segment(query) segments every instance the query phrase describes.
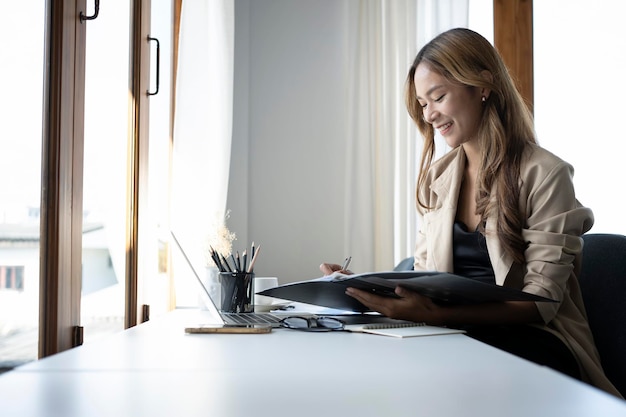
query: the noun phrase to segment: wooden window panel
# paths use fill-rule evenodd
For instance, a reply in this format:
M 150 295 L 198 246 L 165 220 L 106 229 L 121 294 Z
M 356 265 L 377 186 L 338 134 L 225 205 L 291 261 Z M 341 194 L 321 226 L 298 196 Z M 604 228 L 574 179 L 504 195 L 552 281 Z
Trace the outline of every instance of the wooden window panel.
M 142 218 L 141 213 L 146 211 L 148 183 L 148 136 L 150 65 L 150 46 L 148 40 L 150 32 L 150 0 L 132 0 L 131 5 L 131 52 L 129 89 L 131 93 L 129 99 L 129 148 L 126 243 L 127 252 L 126 261 L 126 291 L 125 328 L 131 327 L 147 319 L 147 309 L 139 300 L 141 282 L 138 277 L 139 265 L 140 237 L 140 230 L 145 222 Z
M 68 0 L 63 2 L 48 1 L 46 5 L 46 25 L 43 120 L 42 169 L 41 238 L 39 356 L 44 357 L 72 347 L 74 327 L 79 325 L 80 319 L 82 220 L 83 137 L 85 46 L 86 25 L 80 22 L 79 13 L 86 10 L 84 0 Z
M 494 0 L 493 4 L 494 10 L 494 33 L 495 45 L 501 54 L 513 77 L 521 94 L 532 112 L 534 103 L 533 66 L 533 26 L 532 22 L 533 4 L 532 0 Z

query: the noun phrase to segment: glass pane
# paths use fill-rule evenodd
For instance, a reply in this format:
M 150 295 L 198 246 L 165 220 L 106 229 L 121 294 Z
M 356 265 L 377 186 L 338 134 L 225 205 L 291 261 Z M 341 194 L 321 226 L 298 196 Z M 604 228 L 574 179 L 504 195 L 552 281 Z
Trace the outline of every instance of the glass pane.
M 43 72 L 45 14 L 45 1 L 3 2 L 0 14 L 0 41 L 4 65 L 0 65 L 0 79 L 2 94 L 0 102 L 0 154 L 3 160 L 0 167 L 0 371 L 36 359 L 38 354 L 39 266 L 39 243 L 40 211 Z
M 493 44 L 494 42 L 493 4 L 493 0 L 469 0 L 468 7 L 468 28 L 478 32 Z
M 607 189 L 597 184 L 623 179 L 626 173 L 622 159 L 626 149 L 626 139 L 621 129 L 615 129 L 615 121 L 621 121 L 625 109 L 626 83 L 623 74 L 626 63 L 626 27 L 623 23 L 626 12 L 626 3 L 609 0 L 553 0 L 534 2 L 534 107 L 537 133 L 540 144 L 572 164 L 576 171 L 574 179 L 578 199 L 594 211 L 595 223 L 590 232 L 597 233 L 615 233 L 626 234 L 626 223 L 623 218 L 622 197 L 614 193 L 607 193 Z
M 86 343 L 109 333 L 123 330 L 125 307 L 125 245 L 127 174 L 129 55 L 129 0 L 102 3 L 97 19 L 87 23 L 85 83 L 85 111 L 83 231 L 81 324 L 84 328 L 84 339 Z
M 148 180 L 148 200 L 147 211 L 143 213 L 139 257 L 140 302 L 150 306 L 150 316 L 154 317 L 171 309 L 169 271 L 169 249 L 168 244 L 170 240 L 169 223 L 169 191 L 170 161 L 170 88 L 171 71 L 172 5 L 171 0 L 151 0 L 151 23 L 150 36 L 159 40 L 160 49 L 160 62 L 159 93 L 149 97 L 149 157 Z M 151 41 L 150 90 L 156 91 L 156 43 Z

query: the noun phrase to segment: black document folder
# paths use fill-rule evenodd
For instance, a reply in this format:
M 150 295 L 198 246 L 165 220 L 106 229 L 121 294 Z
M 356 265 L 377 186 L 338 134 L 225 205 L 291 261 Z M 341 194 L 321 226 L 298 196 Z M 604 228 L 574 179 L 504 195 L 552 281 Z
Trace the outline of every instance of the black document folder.
M 554 300 L 512 288 L 489 284 L 475 280 L 448 273 L 415 271 L 393 271 L 389 272 L 379 272 L 351 275 L 335 274 L 312 280 L 287 284 L 260 292 L 257 294 L 326 307 L 359 312 L 369 311 L 365 306 L 345 293 L 347 286 L 360 289 L 383 296 L 397 297 L 394 291 L 397 284 L 431 298 L 437 303 L 450 304 L 467 304 L 500 301 L 531 301 L 556 302 Z

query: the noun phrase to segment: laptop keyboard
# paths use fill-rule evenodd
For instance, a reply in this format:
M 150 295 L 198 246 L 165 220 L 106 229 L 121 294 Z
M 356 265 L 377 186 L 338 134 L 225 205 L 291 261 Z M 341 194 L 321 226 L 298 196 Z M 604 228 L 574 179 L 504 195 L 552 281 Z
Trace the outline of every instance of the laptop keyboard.
M 222 313 L 222 317 L 231 324 L 253 324 L 264 323 L 271 324 L 278 323 L 283 317 L 271 314 L 266 314 L 244 313 L 240 314 L 234 313 Z

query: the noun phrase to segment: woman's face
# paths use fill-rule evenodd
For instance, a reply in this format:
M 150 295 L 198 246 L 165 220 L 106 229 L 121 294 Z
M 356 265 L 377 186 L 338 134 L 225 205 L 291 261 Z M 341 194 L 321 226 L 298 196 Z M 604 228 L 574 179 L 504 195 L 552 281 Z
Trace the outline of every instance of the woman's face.
M 482 112 L 483 103 L 480 89 L 452 83 L 425 63 L 420 63 L 416 69 L 414 78 L 416 97 L 423 110 L 424 120 L 438 130 L 450 147 L 455 147 L 475 139 Z

